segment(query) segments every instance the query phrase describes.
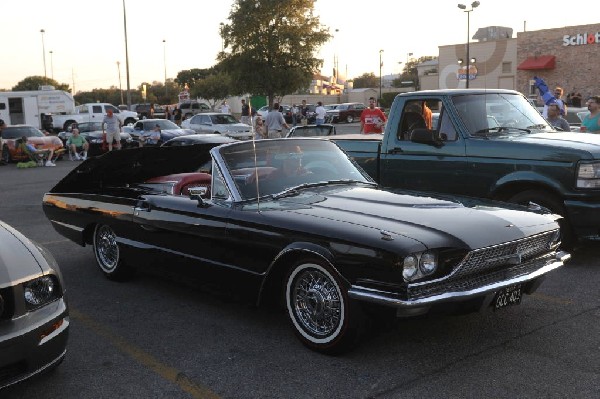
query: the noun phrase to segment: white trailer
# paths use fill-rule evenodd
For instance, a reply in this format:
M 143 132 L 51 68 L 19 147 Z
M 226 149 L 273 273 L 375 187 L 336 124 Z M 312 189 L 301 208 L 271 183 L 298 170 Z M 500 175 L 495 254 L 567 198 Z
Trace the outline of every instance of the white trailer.
M 72 95 L 66 91 L 56 90 L 51 87 L 47 90 L 21 91 L 12 91 L 0 92 L 0 119 L 3 119 L 7 125 L 13 125 L 22 124 L 31 125 L 37 128 L 50 130 L 52 127 L 51 115 L 70 114 L 75 113 L 75 102 Z

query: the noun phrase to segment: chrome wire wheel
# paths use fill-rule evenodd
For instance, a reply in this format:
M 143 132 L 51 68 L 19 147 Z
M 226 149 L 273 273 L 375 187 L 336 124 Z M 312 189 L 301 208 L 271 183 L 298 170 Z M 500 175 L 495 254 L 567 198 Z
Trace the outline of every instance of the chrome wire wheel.
M 312 345 L 327 345 L 339 338 L 345 325 L 346 311 L 346 300 L 336 279 L 327 269 L 320 265 L 311 263 L 304 263 L 296 266 L 288 276 L 286 290 L 286 303 L 290 318 L 297 332 L 305 343 Z
M 119 248 L 116 239 L 116 235 L 110 227 L 105 225 L 98 225 L 94 235 L 94 250 L 98 264 L 105 273 L 111 273 L 115 271 L 119 263 Z

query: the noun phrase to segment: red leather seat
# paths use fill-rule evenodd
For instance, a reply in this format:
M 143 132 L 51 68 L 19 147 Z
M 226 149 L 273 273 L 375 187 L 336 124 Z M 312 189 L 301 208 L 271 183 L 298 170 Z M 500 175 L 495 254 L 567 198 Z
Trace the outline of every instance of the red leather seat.
M 189 188 L 196 187 L 207 187 L 210 191 L 211 179 L 211 175 L 206 173 L 198 172 L 193 173 L 182 173 L 156 177 L 145 181 L 148 183 L 158 183 L 175 182 L 173 189 L 173 195 L 189 195 Z

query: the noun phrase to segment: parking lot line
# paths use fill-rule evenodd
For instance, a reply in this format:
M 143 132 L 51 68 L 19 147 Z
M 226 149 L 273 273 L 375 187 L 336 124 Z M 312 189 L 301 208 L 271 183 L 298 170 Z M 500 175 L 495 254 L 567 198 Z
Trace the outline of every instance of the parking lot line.
M 539 293 L 534 293 L 530 296 L 544 301 L 555 303 L 558 304 L 568 305 L 572 305 L 573 301 L 569 299 L 566 299 L 547 295 Z
M 84 314 L 76 310 L 71 305 L 69 313 L 74 320 L 81 322 L 86 327 L 106 339 L 121 352 L 126 354 L 139 363 L 151 369 L 154 373 L 178 386 L 182 390 L 199 399 L 219 399 L 220 397 L 208 388 L 197 384 L 188 378 L 185 374 L 174 368 L 164 364 L 150 354 L 137 347 L 111 331 L 103 325 Z

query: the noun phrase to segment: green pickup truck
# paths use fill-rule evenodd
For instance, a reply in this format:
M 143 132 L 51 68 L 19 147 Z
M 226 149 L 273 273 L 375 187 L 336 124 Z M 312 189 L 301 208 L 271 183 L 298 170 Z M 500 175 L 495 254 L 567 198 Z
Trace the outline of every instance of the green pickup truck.
M 521 93 L 510 90 L 461 89 L 424 91 L 399 94 L 394 100 L 384 134 L 380 135 L 331 136 L 361 167 L 383 186 L 481 197 L 523 204 L 535 203 L 563 216 L 563 244 L 570 246 L 578 239 L 600 239 L 600 136 L 583 133 L 560 132 L 553 129 Z

